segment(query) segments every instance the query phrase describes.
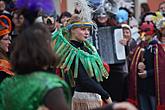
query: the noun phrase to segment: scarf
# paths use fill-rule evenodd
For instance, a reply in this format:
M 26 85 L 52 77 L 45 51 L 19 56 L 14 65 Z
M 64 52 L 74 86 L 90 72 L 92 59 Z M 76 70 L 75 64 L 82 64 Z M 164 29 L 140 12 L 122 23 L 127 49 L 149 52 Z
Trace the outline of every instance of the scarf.
M 77 48 L 70 44 L 69 41 L 70 36 L 68 33 L 68 31 L 64 28 L 62 29 L 61 29 L 54 34 L 52 38 L 53 40 L 52 44 L 54 52 L 56 53 L 59 58 L 59 64 L 58 62 L 57 68 L 60 68 L 62 73 L 62 77 L 65 77 L 65 74 L 67 74 L 69 79 L 69 81 L 73 87 L 75 85 L 74 78 L 77 78 L 78 74 L 78 66 L 80 62 L 81 62 L 87 73 L 89 77 L 95 77 L 98 82 L 103 81 L 103 77 L 108 78 L 108 73 L 103 65 L 102 61 L 96 50 L 94 46 L 89 43 L 88 41 L 84 41 L 84 46 L 89 49 L 89 53 L 79 48 Z M 74 66 L 75 64 L 74 70 L 71 70 L 71 66 L 74 62 L 75 63 Z

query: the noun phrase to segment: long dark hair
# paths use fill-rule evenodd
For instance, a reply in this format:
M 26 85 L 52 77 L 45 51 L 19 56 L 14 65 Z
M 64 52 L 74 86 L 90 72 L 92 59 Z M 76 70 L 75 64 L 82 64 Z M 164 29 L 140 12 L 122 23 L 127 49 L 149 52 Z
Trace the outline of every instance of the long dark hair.
M 19 74 L 23 74 L 37 70 L 41 70 L 42 69 L 46 66 L 46 67 L 54 64 L 56 59 L 51 47 L 50 42 L 51 44 L 51 34 L 47 27 L 43 24 L 39 23 L 36 23 L 29 27 L 25 30 L 17 37 L 13 52 L 11 54 L 11 62 L 13 66 L 13 69 Z
M 141 8 L 143 8 L 144 12 L 145 13 L 150 12 L 150 8 L 148 4 L 146 3 L 141 3 Z

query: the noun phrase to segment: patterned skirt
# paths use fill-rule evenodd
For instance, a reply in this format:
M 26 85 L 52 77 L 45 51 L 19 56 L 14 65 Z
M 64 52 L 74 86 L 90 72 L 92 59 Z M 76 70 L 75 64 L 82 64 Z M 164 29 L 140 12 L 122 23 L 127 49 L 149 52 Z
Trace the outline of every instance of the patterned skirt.
M 81 92 L 79 92 L 75 91 L 72 99 L 72 110 L 89 110 L 100 107 L 103 105 L 103 102 L 100 95 L 96 93 Z

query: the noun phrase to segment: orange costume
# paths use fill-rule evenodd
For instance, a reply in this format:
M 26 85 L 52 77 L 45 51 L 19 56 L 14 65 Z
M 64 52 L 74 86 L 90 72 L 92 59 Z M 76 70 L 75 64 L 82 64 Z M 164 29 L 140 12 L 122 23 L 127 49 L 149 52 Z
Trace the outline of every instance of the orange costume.
M 11 70 L 11 66 L 7 58 L 7 54 L 1 47 L 0 50 L 0 82 L 5 78 L 9 76 L 13 76 L 14 74 Z M 0 41 L 1 41 L 3 37 L 11 32 L 11 20 L 6 16 L 5 15 L 1 15 L 0 18 Z M 2 44 L 0 44 L 0 47 L 4 45 Z

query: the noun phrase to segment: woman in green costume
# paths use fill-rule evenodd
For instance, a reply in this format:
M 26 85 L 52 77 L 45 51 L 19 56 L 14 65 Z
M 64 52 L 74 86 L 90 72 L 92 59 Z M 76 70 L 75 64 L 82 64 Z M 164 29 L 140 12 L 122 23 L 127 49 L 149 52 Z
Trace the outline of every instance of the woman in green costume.
M 67 31 L 66 29 L 62 29 L 55 33 L 53 37 L 54 48 L 53 48 L 55 53 L 57 54 L 60 59 L 60 61 L 57 66 L 57 67 L 61 69 L 62 77 L 66 79 L 72 87 L 75 87 L 74 94 L 72 100 L 72 110 L 88 110 L 102 106 L 102 100 L 103 100 L 107 103 L 111 103 L 111 99 L 108 93 L 103 89 L 99 83 L 99 82 L 103 80 L 103 77 L 107 78 L 108 77 L 108 73 L 104 67 L 102 62 L 96 50 L 93 45 L 92 45 L 87 41 L 87 37 L 88 38 L 93 24 L 90 22 L 86 22 L 82 21 L 78 15 L 73 15 L 70 20 L 69 24 L 67 27 Z
M 46 26 L 42 24 L 34 24 L 21 33 L 19 37 L 16 39 L 16 43 L 13 51 L 11 55 L 11 61 L 15 71 L 16 71 L 16 76 L 11 78 L 8 78 L 1 83 L 0 88 L 0 110 L 70 110 L 70 103 L 71 101 L 69 88 L 67 84 L 57 76 L 53 73 L 52 74 L 46 71 L 46 70 L 49 66 L 50 65 L 55 63 L 55 57 L 50 44 L 51 40 L 51 34 Z

